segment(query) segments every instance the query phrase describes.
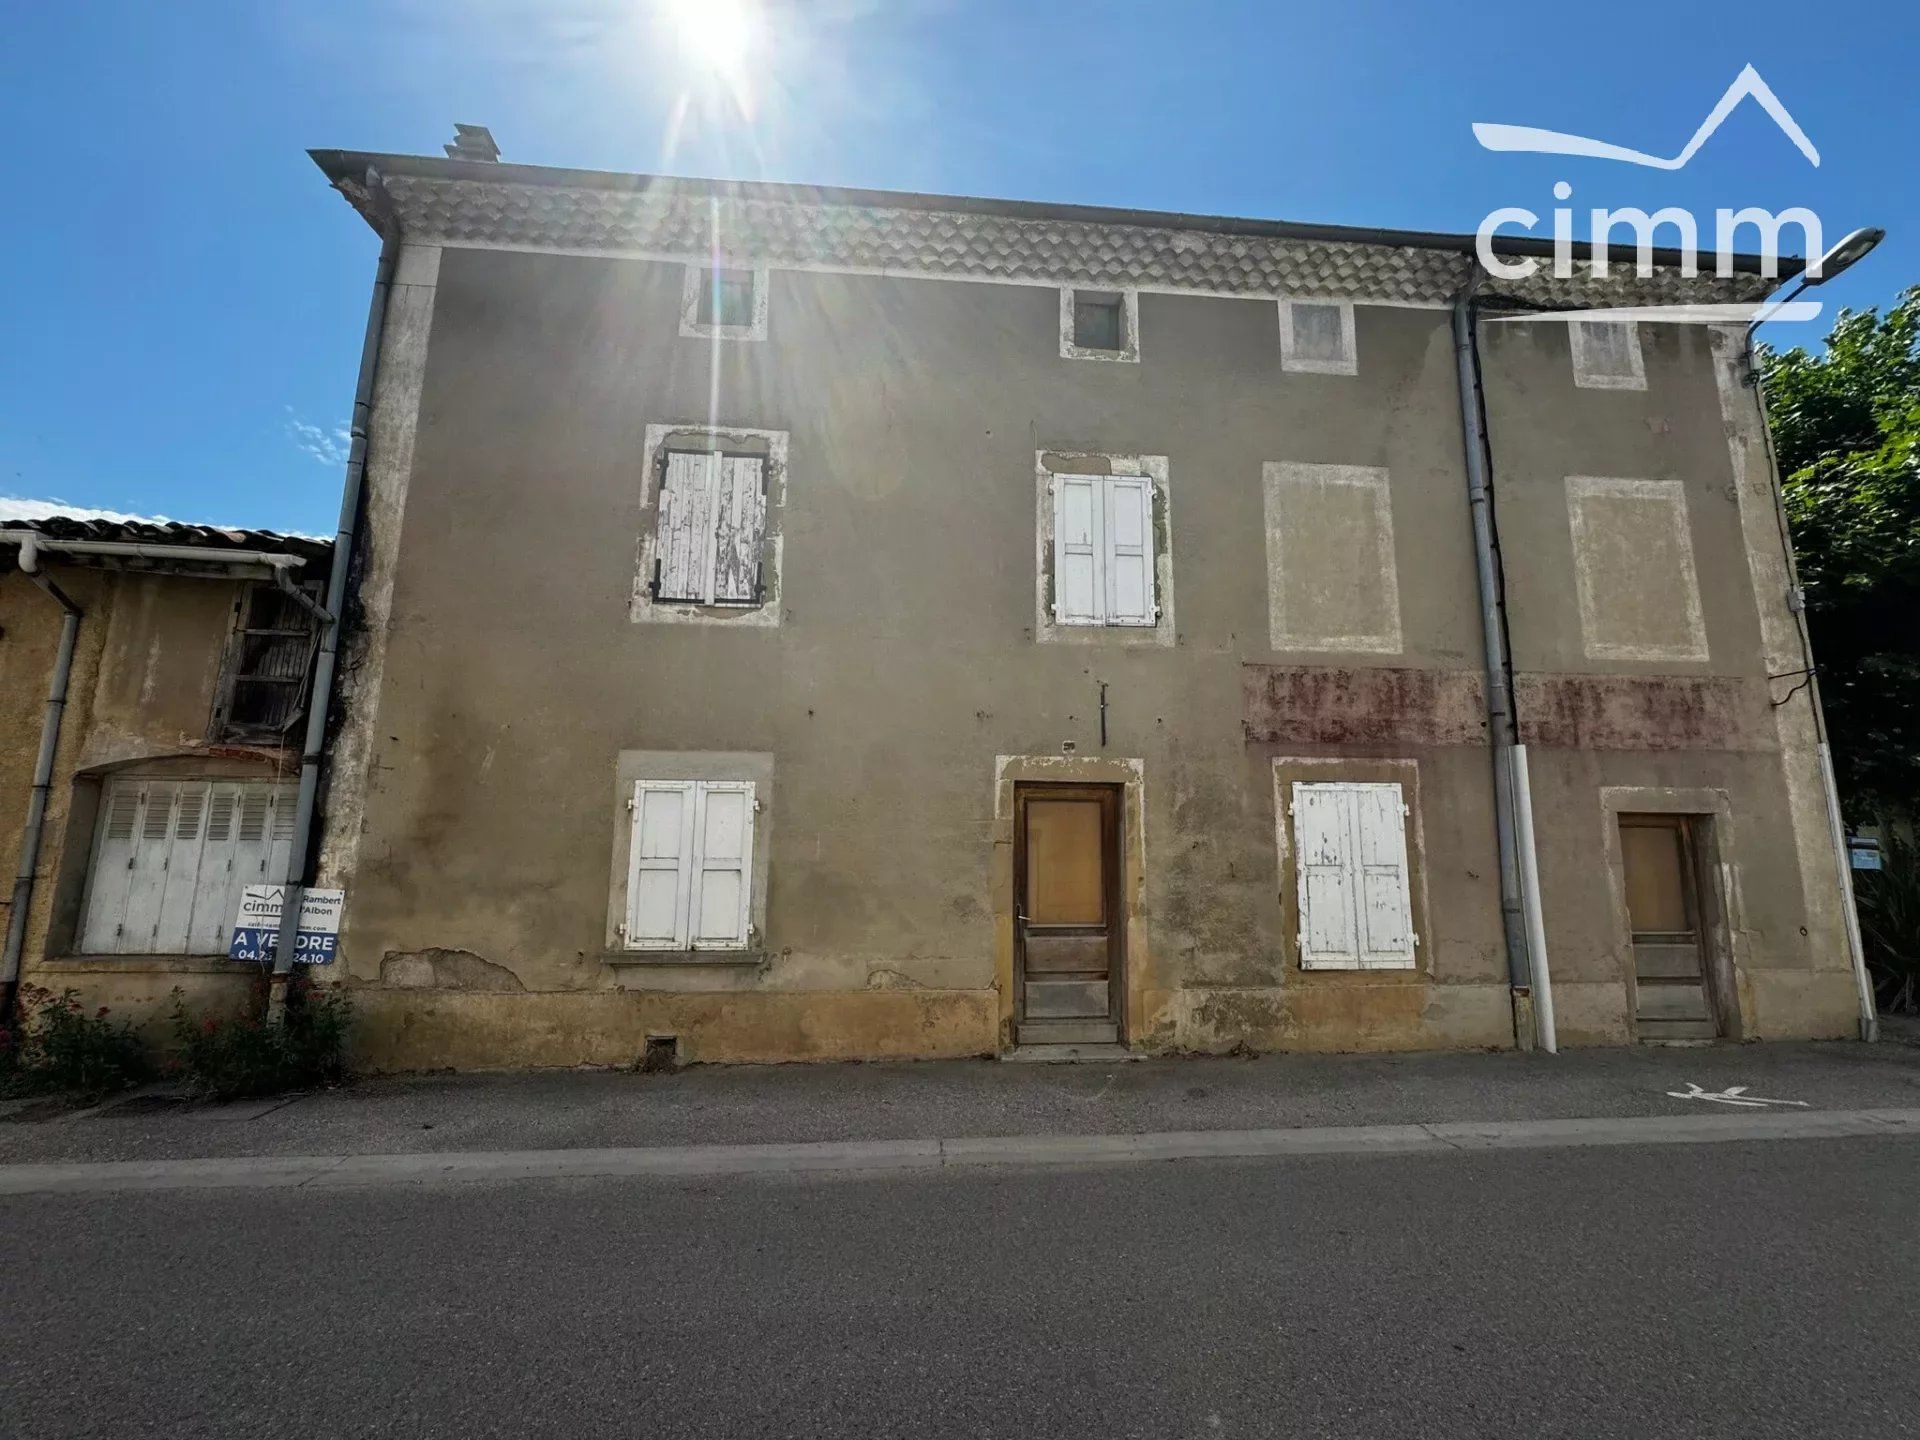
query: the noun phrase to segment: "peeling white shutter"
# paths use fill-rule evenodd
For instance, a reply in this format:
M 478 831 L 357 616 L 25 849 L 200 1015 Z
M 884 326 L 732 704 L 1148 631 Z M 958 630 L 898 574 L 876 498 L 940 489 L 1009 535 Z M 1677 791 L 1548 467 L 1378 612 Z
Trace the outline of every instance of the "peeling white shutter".
M 1402 968 L 1414 964 L 1414 941 L 1411 923 L 1409 882 L 1401 786 L 1397 784 L 1371 784 L 1354 788 L 1357 828 L 1358 910 L 1361 942 L 1360 963 L 1368 968 Z
M 686 947 L 691 859 L 694 852 L 695 781 L 640 781 L 635 784 L 632 806 L 626 943 L 629 948 L 677 949 Z
M 712 590 L 709 598 L 715 603 L 751 603 L 756 601 L 765 523 L 764 465 L 760 458 L 749 456 L 729 456 L 720 458 Z
M 1293 788 L 1293 821 L 1297 858 L 1300 957 L 1303 968 L 1356 968 L 1359 963 L 1354 904 L 1353 832 L 1350 794 L 1341 786 L 1295 784 Z
M 1105 582 L 1102 565 L 1104 545 L 1101 533 L 1105 510 L 1102 481 L 1096 477 L 1058 475 L 1053 478 L 1054 498 L 1054 616 L 1057 624 L 1094 625 L 1103 623 Z
M 698 788 L 698 813 L 695 829 L 695 863 L 692 884 L 690 942 L 694 948 L 743 948 L 750 938 L 750 904 L 754 815 L 754 785 L 750 782 L 701 782 Z
M 1297 870 L 1301 963 L 1304 968 L 1410 968 L 1414 963 L 1415 938 L 1412 926 L 1402 789 L 1398 783 L 1334 784 L 1294 784 L 1292 804 Z
M 711 453 L 669 452 L 661 485 L 657 534 L 658 600 L 710 602 L 713 591 L 714 543 L 721 457 Z
M 1104 482 L 1104 515 L 1105 623 L 1117 625 L 1152 626 L 1156 621 L 1152 512 L 1153 481 L 1144 477 L 1115 477 Z

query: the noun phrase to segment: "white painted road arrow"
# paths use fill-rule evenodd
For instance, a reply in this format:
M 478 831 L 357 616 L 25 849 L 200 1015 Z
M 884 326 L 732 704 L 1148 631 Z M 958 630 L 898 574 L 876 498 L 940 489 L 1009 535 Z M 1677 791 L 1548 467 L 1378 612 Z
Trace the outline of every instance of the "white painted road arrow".
M 1746 1093 L 1747 1087 L 1743 1085 L 1730 1086 L 1720 1092 L 1710 1092 L 1703 1090 L 1697 1083 L 1689 1082 L 1687 1090 L 1665 1092 L 1673 1098 L 1708 1101 L 1739 1107 L 1792 1106 L 1806 1108 L 1808 1103 L 1802 1101 L 1750 1096 Z

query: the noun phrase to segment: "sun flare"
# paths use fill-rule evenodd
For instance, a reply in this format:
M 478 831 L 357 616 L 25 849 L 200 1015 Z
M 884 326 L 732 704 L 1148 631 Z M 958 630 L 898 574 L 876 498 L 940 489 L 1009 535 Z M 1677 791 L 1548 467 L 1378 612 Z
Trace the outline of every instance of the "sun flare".
M 758 42 L 762 20 L 754 0 L 670 0 L 666 7 L 667 17 L 686 60 L 707 73 L 721 78 L 737 89 L 746 76 L 748 61 Z

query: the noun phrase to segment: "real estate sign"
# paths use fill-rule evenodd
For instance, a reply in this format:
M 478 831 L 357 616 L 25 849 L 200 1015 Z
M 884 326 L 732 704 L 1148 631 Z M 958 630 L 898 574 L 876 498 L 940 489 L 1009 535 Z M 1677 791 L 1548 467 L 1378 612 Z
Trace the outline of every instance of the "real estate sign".
M 231 959 L 265 963 L 274 960 L 283 909 L 284 885 L 245 886 L 228 953 Z M 308 889 L 303 894 L 293 961 L 298 964 L 328 964 L 334 961 L 345 893 L 339 889 Z

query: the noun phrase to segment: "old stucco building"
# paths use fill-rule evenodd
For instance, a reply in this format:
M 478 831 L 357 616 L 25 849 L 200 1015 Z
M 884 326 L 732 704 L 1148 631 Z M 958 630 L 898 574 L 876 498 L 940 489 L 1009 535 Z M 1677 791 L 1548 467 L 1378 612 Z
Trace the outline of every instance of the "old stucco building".
M 317 879 L 349 890 L 342 950 L 376 1064 L 629 1063 L 656 1036 L 693 1060 L 993 1054 L 1045 1042 L 1172 1050 L 1509 1046 L 1534 1040 L 1535 965 L 1547 960 L 1559 1044 L 1855 1034 L 1859 1001 L 1808 690 L 1781 679 L 1805 668 L 1745 338 L 1739 327 L 1529 320 L 1540 308 L 1753 299 L 1774 286 L 1746 268 L 1731 276 L 1483 276 L 1467 239 L 964 199 L 697 182 L 508 165 L 464 141 L 447 159 L 323 152 L 314 158 L 389 246 L 358 576 L 364 624 L 350 659 Z M 1482 392 L 1496 610 L 1482 605 L 1455 302 L 1472 292 L 1469 355 Z M 1498 749 L 1507 698 L 1530 778 L 1531 835 L 1507 846 L 1511 759 Z
M 8 1002 L 17 984 L 76 994 L 137 1019 L 159 1019 L 176 987 L 195 1010 L 244 1004 L 253 970 L 226 957 L 243 886 L 278 883 L 286 871 L 317 627 L 310 603 L 327 572 L 331 543 L 273 532 L 58 516 L 0 520 L 0 854 L 12 883 L 0 918 L 6 937 L 0 972 Z

